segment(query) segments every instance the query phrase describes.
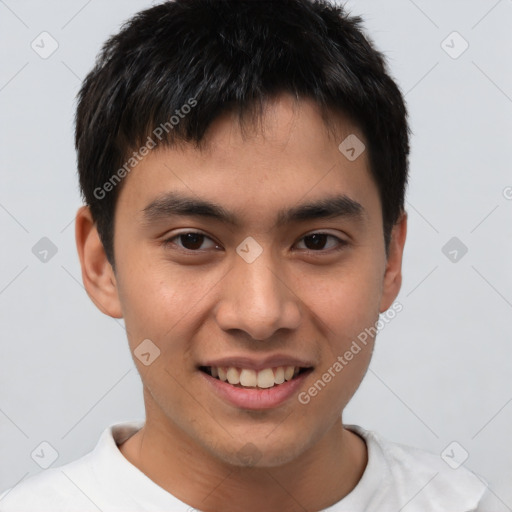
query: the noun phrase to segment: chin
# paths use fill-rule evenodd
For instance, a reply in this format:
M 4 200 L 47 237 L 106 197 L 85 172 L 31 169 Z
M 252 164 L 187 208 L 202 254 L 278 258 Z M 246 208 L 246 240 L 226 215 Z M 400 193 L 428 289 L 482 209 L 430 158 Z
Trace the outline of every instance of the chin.
M 268 468 L 279 467 L 291 463 L 305 451 L 306 451 L 311 440 L 309 436 L 303 439 L 299 436 L 295 438 L 288 433 L 278 436 L 268 432 L 260 437 L 255 436 L 251 438 L 247 435 L 241 436 L 237 442 L 233 441 L 225 450 L 219 451 L 218 446 L 212 453 L 228 465 L 240 468 Z M 269 436 L 275 437 L 270 443 Z M 235 451 L 232 447 L 236 444 Z

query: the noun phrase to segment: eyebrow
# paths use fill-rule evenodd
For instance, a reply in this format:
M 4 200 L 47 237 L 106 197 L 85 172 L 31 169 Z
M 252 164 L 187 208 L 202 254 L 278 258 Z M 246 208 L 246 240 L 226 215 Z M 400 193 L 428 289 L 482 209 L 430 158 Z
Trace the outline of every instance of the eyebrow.
M 169 192 L 157 198 L 145 207 L 142 211 L 143 216 L 142 220 L 144 225 L 149 225 L 173 216 L 186 216 L 212 219 L 239 228 L 240 223 L 235 214 L 227 210 L 220 205 L 206 200 L 184 195 L 177 192 Z M 283 225 L 311 220 L 347 217 L 357 221 L 362 221 L 366 216 L 366 211 L 360 203 L 343 194 L 327 197 L 279 211 L 273 228 L 279 227 Z

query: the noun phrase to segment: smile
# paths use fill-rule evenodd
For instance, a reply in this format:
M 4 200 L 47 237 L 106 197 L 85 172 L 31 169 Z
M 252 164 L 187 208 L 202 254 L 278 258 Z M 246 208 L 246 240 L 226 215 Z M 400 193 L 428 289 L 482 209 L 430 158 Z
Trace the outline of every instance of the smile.
M 280 366 L 272 368 L 267 368 L 257 371 L 253 369 L 232 367 L 202 366 L 199 369 L 216 379 L 230 384 L 235 387 L 244 388 L 268 389 L 292 380 L 301 374 L 311 369 L 297 366 Z

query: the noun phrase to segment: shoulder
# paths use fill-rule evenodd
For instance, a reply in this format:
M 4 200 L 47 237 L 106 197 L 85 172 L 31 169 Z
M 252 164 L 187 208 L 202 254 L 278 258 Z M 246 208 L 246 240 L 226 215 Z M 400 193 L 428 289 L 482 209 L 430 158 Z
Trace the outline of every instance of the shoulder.
M 72 510 L 76 512 L 98 511 L 107 505 L 109 510 L 126 510 L 126 498 L 115 491 L 118 475 L 127 463 L 115 446 L 134 433 L 142 426 L 142 422 L 128 422 L 109 426 L 103 432 L 94 449 L 81 457 L 60 467 L 50 468 L 25 479 L 0 494 L 0 512 L 68 512 Z
M 75 474 L 88 472 L 88 457 L 86 456 L 57 468 L 49 468 L 20 482 L 16 485 L 0 494 L 0 512 L 27 512 L 31 511 L 46 512 L 62 512 L 70 510 L 98 510 L 75 483 Z
M 345 426 L 365 439 L 368 447 L 369 457 L 379 457 L 382 462 L 382 480 L 386 495 L 392 500 L 403 505 L 409 500 L 409 510 L 419 510 L 463 512 L 476 510 L 487 489 L 487 483 L 474 473 L 461 465 L 453 464 L 449 465 L 441 456 L 422 449 L 390 441 L 375 431 L 366 430 L 356 425 Z

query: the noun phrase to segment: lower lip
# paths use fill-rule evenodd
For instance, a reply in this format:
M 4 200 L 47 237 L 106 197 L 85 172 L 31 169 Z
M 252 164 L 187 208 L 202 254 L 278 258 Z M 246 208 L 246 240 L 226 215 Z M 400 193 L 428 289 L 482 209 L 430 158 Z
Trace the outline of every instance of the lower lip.
M 312 370 L 305 371 L 290 381 L 286 381 L 282 384 L 267 389 L 243 388 L 239 388 L 211 376 L 204 372 L 199 370 L 210 387 L 226 401 L 235 406 L 243 409 L 260 410 L 273 408 L 279 406 L 295 394 L 302 385 L 305 379 Z

